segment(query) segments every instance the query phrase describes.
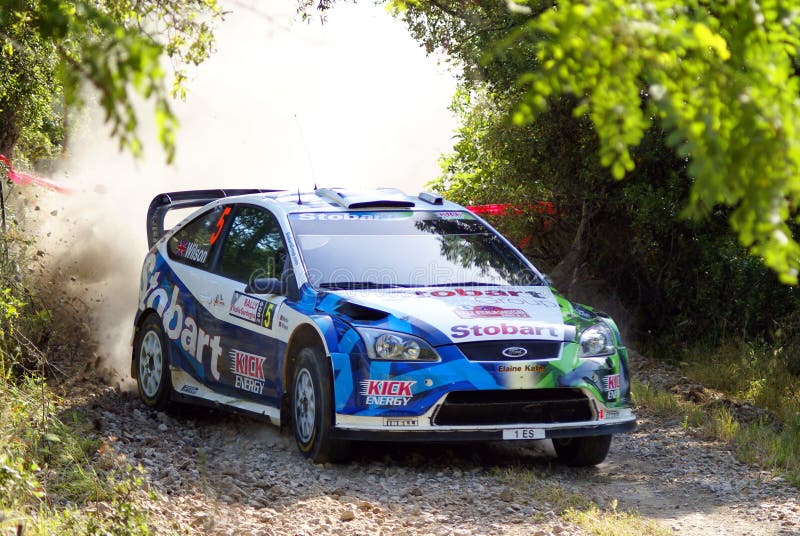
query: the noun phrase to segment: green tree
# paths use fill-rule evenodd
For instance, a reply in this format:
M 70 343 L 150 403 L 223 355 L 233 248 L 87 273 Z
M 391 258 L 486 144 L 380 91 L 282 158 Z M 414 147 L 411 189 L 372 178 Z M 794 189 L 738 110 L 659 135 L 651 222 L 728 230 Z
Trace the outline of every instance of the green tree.
M 186 67 L 206 59 L 214 46 L 210 23 L 222 15 L 215 0 L 108 0 L 94 1 L 72 0 L 5 0 L 0 11 L 0 153 L 9 155 L 19 142 L 23 145 L 26 153 L 35 157 L 57 148 L 64 136 L 64 111 L 70 107 L 82 105 L 81 88 L 85 82 L 96 89 L 106 118 L 121 146 L 138 155 L 142 147 L 137 132 L 138 119 L 131 99 L 133 91 L 153 103 L 159 141 L 172 160 L 177 122 L 169 106 L 170 95 L 182 97 L 185 92 Z M 173 67 L 172 87 L 168 88 L 171 73 L 167 74 L 166 61 Z
M 570 94 L 576 97 L 575 115 L 589 117 L 598 136 L 600 160 L 620 179 L 636 166 L 631 153 L 654 123 L 665 131 L 667 144 L 689 161 L 688 173 L 692 181 L 684 214 L 697 217 L 707 216 L 718 206 L 730 207 L 729 220 L 743 245 L 762 258 L 785 282 L 796 283 L 800 266 L 800 248 L 790 228 L 797 221 L 800 198 L 800 146 L 797 63 L 800 43 L 800 14 L 796 2 L 734 0 L 730 1 L 668 0 L 634 3 L 623 0 L 560 0 L 555 7 L 530 18 L 506 43 L 536 38 L 537 68 L 519 77 L 527 92 L 514 117 L 520 123 L 526 123 L 547 106 L 551 95 Z
M 699 183 L 697 161 L 708 156 L 685 150 L 688 142 L 655 112 L 648 114 L 649 85 L 639 80 L 634 107 L 646 118 L 638 140 L 625 147 L 634 166 L 623 181 L 613 181 L 614 160 L 608 161 L 603 144 L 608 143 L 590 106 L 595 87 L 562 84 L 538 100 L 536 88 L 548 83 L 553 72 L 584 78 L 594 71 L 571 70 L 583 56 L 550 64 L 545 52 L 565 42 L 575 47 L 582 43 L 590 50 L 594 39 L 615 38 L 626 31 L 597 28 L 601 20 L 577 22 L 570 35 L 542 27 L 540 21 L 562 15 L 565 3 L 542 0 L 510 11 L 505 1 L 424 0 L 394 4 L 415 37 L 428 51 L 444 50 L 455 67 L 461 85 L 452 105 L 461 122 L 453 152 L 442 159 L 443 175 L 434 183 L 439 190 L 464 203 L 513 203 L 526 206 L 537 200 L 551 200 L 557 208 L 557 218 L 545 228 L 536 212 L 492 220 L 517 242 L 523 235 L 533 237 L 526 252 L 551 272 L 559 287 L 570 292 L 571 281 L 603 278 L 603 288 L 612 289 L 639 322 L 641 330 L 680 341 L 715 338 L 734 333 L 760 336 L 775 329 L 775 320 L 799 316 L 800 304 L 791 287 L 782 286 L 757 257 L 749 256 L 729 222 L 741 205 L 705 202 L 697 220 L 681 218 Z M 703 62 L 704 55 L 666 46 L 666 52 L 682 62 Z M 607 54 L 601 49 L 584 51 L 586 56 L 601 59 Z M 741 121 L 753 107 L 736 110 Z M 753 159 L 749 173 L 761 165 L 762 159 Z M 675 21 L 687 10 L 677 5 Z M 692 74 L 686 74 L 686 88 L 692 85 Z M 785 97 L 792 100 L 798 92 L 787 91 Z M 735 152 L 728 156 L 746 164 Z M 735 141 L 746 144 L 747 136 Z
M 720 206 L 729 208 L 728 218 L 741 243 L 767 263 L 784 282 L 797 283 L 800 260 L 800 248 L 791 230 L 797 222 L 800 197 L 800 134 L 798 130 L 798 49 L 800 45 L 800 10 L 795 2 L 786 0 L 658 0 L 642 3 L 623 0 L 529 0 L 462 2 L 451 0 L 395 0 L 391 3 L 428 50 L 443 49 L 462 64 L 462 78 L 468 87 L 478 81 L 507 89 L 512 78 L 523 91 L 516 104 L 515 122 L 527 124 L 564 95 L 572 95 L 574 116 L 588 119 L 594 127 L 600 161 L 619 179 L 636 167 L 632 149 L 639 145 L 653 126 L 662 131 L 667 145 L 688 162 L 689 189 L 682 215 L 703 219 Z M 301 10 L 328 9 L 333 1 L 299 0 Z

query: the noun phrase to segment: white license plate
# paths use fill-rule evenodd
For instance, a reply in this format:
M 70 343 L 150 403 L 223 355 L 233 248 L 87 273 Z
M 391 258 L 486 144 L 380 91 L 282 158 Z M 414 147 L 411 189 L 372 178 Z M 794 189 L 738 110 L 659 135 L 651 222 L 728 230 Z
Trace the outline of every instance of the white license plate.
M 545 439 L 545 429 L 527 428 L 522 429 L 509 429 L 503 430 L 503 440 L 532 440 Z

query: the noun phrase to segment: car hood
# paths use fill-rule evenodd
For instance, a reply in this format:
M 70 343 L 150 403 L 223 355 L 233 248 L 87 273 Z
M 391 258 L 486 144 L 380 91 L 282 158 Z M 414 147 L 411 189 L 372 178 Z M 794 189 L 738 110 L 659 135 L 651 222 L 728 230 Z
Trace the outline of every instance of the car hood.
M 523 287 L 470 286 L 466 287 L 432 287 L 405 289 L 338 291 L 330 292 L 339 298 L 336 311 L 350 317 L 358 324 L 375 325 L 375 313 L 384 312 L 392 317 L 388 321 L 380 321 L 380 327 L 424 334 L 432 344 L 439 344 L 511 339 L 559 340 L 574 340 L 575 327 L 564 323 L 561 307 L 552 290 L 546 286 Z

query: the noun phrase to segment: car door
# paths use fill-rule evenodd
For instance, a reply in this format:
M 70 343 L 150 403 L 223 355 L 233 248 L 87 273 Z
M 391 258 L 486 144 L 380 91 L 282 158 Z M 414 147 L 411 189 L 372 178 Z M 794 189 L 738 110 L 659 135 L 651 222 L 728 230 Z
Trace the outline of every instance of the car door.
M 242 204 L 235 207 L 222 239 L 212 275 L 209 279 L 209 295 L 213 296 L 212 308 L 215 325 L 208 327 L 223 334 L 223 353 L 219 367 L 221 388 L 224 393 L 239 398 L 251 399 L 278 408 L 280 383 L 278 344 L 275 335 L 277 312 L 286 297 L 276 294 L 256 294 L 248 291 L 248 285 L 260 278 L 281 278 L 287 260 L 286 251 L 280 227 L 274 215 L 263 207 Z
M 163 316 L 165 332 L 171 343 L 171 366 L 181 370 L 200 382 L 210 386 L 219 380 L 218 363 L 222 355 L 222 336 L 214 327 L 212 306 L 213 300 L 209 283 L 210 270 L 213 266 L 221 231 L 232 207 L 222 205 L 205 212 L 177 230 L 166 243 L 169 269 L 164 276 L 170 285 Z

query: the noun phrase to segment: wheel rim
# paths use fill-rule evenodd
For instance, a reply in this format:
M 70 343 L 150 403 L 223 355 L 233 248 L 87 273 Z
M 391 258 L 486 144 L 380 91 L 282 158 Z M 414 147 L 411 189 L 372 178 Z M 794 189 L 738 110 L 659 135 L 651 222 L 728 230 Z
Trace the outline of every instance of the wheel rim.
M 295 390 L 295 425 L 300 441 L 307 444 L 311 439 L 313 435 L 316 414 L 314 388 L 312 378 L 310 372 L 304 368 L 298 373 Z
M 139 359 L 139 382 L 145 396 L 149 398 L 154 398 L 158 391 L 163 371 L 163 352 L 160 338 L 157 333 L 151 330 L 146 333 L 143 338 L 140 350 Z

